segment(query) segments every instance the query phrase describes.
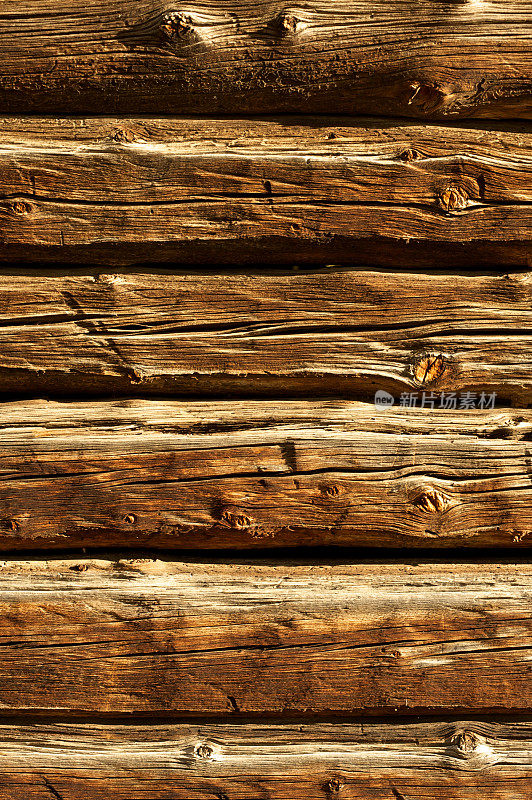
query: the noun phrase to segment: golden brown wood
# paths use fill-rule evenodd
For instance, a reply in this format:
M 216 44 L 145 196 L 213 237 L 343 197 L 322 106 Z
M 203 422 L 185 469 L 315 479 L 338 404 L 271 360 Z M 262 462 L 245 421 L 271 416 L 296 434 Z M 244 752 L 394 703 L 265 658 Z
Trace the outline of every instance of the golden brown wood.
M 125 264 L 147 260 L 189 263 L 332 263 L 442 266 L 442 253 L 454 265 L 526 265 L 532 242 L 531 137 L 526 127 L 512 123 L 508 129 L 408 125 L 366 119 L 359 123 L 314 118 L 290 118 L 266 121 L 62 120 L 3 119 L 0 124 L 0 260 L 37 260 Z
M 3 562 L 0 580 L 0 633 L 3 641 L 0 668 L 0 701 L 5 711 L 120 712 L 181 712 L 219 714 L 298 712 L 382 713 L 387 712 L 459 711 L 463 715 L 483 711 L 530 711 L 532 707 L 531 659 L 532 647 L 532 567 L 527 563 L 504 564 L 366 563 L 345 564 L 235 563 L 170 563 L 140 559 L 111 562 Z
M 373 398 L 377 389 L 387 390 L 399 398 L 401 392 L 497 392 L 498 402 L 525 406 L 532 402 L 532 296 L 530 273 L 472 275 L 401 273 L 334 269 L 315 272 L 255 272 L 180 274 L 164 271 L 138 271 L 48 273 L 9 268 L 0 273 L 0 391 L 55 394 L 60 397 L 73 392 L 140 394 L 250 394 L 291 395 L 299 393 L 346 395 Z
M 260 114 L 286 111 L 394 114 L 417 117 L 514 117 L 531 115 L 530 0 L 496 0 L 477 2 L 381 0 L 354 4 L 345 0 L 321 0 L 299 5 L 221 0 L 202 4 L 158 2 L 151 0 L 96 0 L 91 4 L 61 0 L 3 0 L 0 19 L 0 84 L 2 112 L 99 113 L 103 112 Z
M 38 402 L 3 404 L 0 422 L 0 549 L 115 545 L 202 548 L 256 548 L 297 545 L 463 547 L 482 545 L 529 546 L 532 529 L 531 447 L 532 411 L 498 409 L 494 412 L 397 409 L 379 412 L 370 404 L 333 400 L 318 402 L 172 402 L 142 401 L 70 404 Z
M 43 724 L 0 727 L 0 789 L 3 800 L 48 800 L 52 797 L 68 800 L 189 800 L 194 797 L 203 800 L 266 798 L 273 800 L 331 800 L 336 797 L 357 800 L 406 797 L 410 800 L 476 800 L 488 797 L 492 800 L 529 800 L 532 730 L 529 722 L 488 723 L 468 720 L 460 721 L 387 724 L 369 722 L 346 724 L 193 724 L 159 725 Z

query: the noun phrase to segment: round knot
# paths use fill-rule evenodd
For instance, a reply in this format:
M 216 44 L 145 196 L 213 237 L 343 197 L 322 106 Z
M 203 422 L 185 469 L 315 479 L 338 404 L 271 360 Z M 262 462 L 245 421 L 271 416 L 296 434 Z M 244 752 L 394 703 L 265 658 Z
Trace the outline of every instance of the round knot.
M 251 517 L 240 511 L 233 511 L 229 509 L 224 509 L 220 515 L 220 521 L 231 528 L 238 529 L 246 529 L 254 527 L 256 523 Z
M 198 758 L 207 759 L 213 757 L 213 749 L 209 745 L 205 744 L 201 744 L 196 747 L 195 753 Z
M 119 128 L 112 136 L 113 141 L 120 143 L 131 143 L 136 141 L 136 136 L 134 132 L 128 129 Z
M 162 33 L 166 39 L 173 42 L 177 40 L 181 40 L 188 37 L 192 33 L 193 27 L 191 18 L 189 15 L 179 12 L 169 12 L 163 16 L 162 22 L 160 28 Z
M 445 495 L 441 490 L 434 488 L 429 488 L 423 490 L 414 500 L 414 504 L 423 511 L 429 513 L 441 513 L 447 509 L 451 504 L 450 498 Z
M 442 354 L 428 353 L 419 358 L 414 365 L 413 376 L 416 383 L 421 386 L 427 386 L 434 383 L 440 379 L 447 369 L 447 361 Z
M 452 742 L 461 753 L 466 755 L 475 751 L 479 744 L 479 739 L 476 734 L 470 731 L 461 731 Z
M 321 493 L 326 497 L 333 499 L 339 497 L 342 491 L 338 485 L 325 485 L 320 488 Z
M 128 524 L 134 524 L 136 521 L 136 517 L 135 515 L 130 513 L 131 514 L 127 514 L 124 518 L 124 522 L 126 522 Z
M 448 213 L 462 210 L 467 207 L 469 198 L 467 193 L 463 187 L 457 186 L 447 186 L 438 194 L 438 201 L 441 208 Z
M 407 102 L 408 105 L 413 105 L 419 109 L 422 113 L 431 113 L 436 111 L 445 106 L 448 101 L 448 92 L 437 83 L 433 84 L 421 83 L 417 81 L 410 84 L 409 89 L 410 95 Z
M 287 11 L 283 11 L 275 18 L 274 24 L 276 29 L 281 36 L 288 36 L 293 35 L 298 31 L 299 25 L 299 21 L 293 13 Z
M 401 153 L 398 157 L 401 160 L 405 162 L 413 162 L 418 160 L 422 158 L 421 153 L 417 150 L 412 148 L 408 148 Z
M 338 778 L 331 778 L 326 785 L 326 788 L 329 793 L 336 794 L 340 791 L 342 784 Z
M 18 200 L 13 203 L 12 208 L 13 212 L 18 215 L 24 215 L 31 212 L 32 206 L 28 203 L 22 200 Z

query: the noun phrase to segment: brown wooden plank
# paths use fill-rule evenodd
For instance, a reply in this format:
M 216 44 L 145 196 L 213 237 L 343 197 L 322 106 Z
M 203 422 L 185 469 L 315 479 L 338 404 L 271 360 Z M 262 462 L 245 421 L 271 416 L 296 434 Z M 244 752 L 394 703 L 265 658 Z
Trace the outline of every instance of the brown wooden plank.
M 183 6 L 146 0 L 97 0 L 89 5 L 80 1 L 42 0 L 37 6 L 29 0 L 3 0 L 0 21 L 0 68 L 1 111 L 6 112 L 86 113 L 91 112 L 192 113 L 216 112 L 238 114 L 293 111 L 394 114 L 417 117 L 514 117 L 531 115 L 530 8 L 528 0 L 495 0 L 483 3 L 381 1 L 354 5 L 346 0 L 313 2 L 297 6 L 229 0 Z
M 348 724 L 198 724 L 156 725 L 42 724 L 19 726 L 0 726 L 0 788 L 3 800 L 88 800 L 204 800 L 266 798 L 273 800 L 321 800 L 340 797 L 349 800 L 374 800 L 403 797 L 413 800 L 480 800 L 530 800 L 532 728 L 529 722 L 489 723 L 469 720 L 461 721 L 385 724 L 368 722 Z
M 522 562 L 511 564 L 364 563 L 327 565 L 251 562 L 220 564 L 191 562 L 179 564 L 140 559 L 117 562 L 3 562 L 0 580 L 0 700 L 4 711 L 106 712 L 255 713 L 271 712 L 420 713 L 427 710 L 445 712 L 530 711 L 532 707 L 531 657 L 532 651 L 532 565 Z
M 408 390 L 497 392 L 498 402 L 525 406 L 532 402 L 532 298 L 530 273 L 487 275 L 428 274 L 333 269 L 314 272 L 251 272 L 178 274 L 162 271 L 137 271 L 50 273 L 12 269 L 0 273 L 0 391 L 42 393 L 63 397 L 70 392 L 138 394 L 223 394 L 293 395 L 307 392 L 372 398 L 379 388 L 398 396 Z
M 333 400 L 318 402 L 170 402 L 144 401 L 70 404 L 38 401 L 3 405 L 0 417 L 0 549 L 115 545 L 202 548 L 256 548 L 303 545 L 428 547 L 529 546 L 532 529 L 531 445 L 532 411 L 427 410 L 401 409 L 379 412 L 370 404 Z
M 526 266 L 532 242 L 532 167 L 530 130 L 513 123 L 507 131 L 482 128 L 408 125 L 387 121 L 364 120 L 360 123 L 293 118 L 286 120 L 243 121 L 85 120 L 2 120 L 0 133 L 0 260 L 80 261 L 119 265 L 148 260 L 186 263 L 264 261 L 277 264 L 344 262 L 364 264 L 420 264 L 441 266 L 442 252 L 457 263 Z

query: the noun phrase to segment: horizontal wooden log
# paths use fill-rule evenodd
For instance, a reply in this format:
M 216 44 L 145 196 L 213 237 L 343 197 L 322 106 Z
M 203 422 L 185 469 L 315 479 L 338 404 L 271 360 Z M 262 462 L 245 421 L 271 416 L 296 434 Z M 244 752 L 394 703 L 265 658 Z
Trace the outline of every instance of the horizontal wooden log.
M 529 55 L 530 7 L 527 0 L 493 0 L 483 3 L 382 0 L 355 4 L 342 0 L 294 5 L 223 0 L 195 5 L 141 0 L 97 0 L 89 6 L 79 1 L 47 0 L 36 5 L 28 0 L 3 0 L 0 21 L 0 87 L 2 112 L 102 113 L 111 111 L 172 114 L 217 112 L 234 114 L 301 111 L 305 112 L 378 113 L 417 117 L 531 117 L 531 71 Z
M 349 800 L 380 800 L 384 797 L 404 797 L 413 800 L 477 800 L 486 796 L 493 800 L 529 800 L 532 727 L 529 722 L 488 723 L 476 721 L 429 722 L 405 724 L 377 724 L 366 721 L 362 724 L 202 724 L 152 725 L 44 724 L 0 727 L 0 788 L 3 800 L 151 800 L 191 800 L 268 798 L 272 800 L 328 800 L 339 797 Z
M 71 393 L 155 395 L 182 393 L 292 395 L 299 393 L 359 395 L 370 399 L 381 388 L 399 397 L 402 391 L 497 392 L 497 404 L 508 402 L 525 406 L 532 402 L 532 294 L 530 273 L 477 275 L 397 273 L 329 269 L 317 272 L 249 272 L 186 274 L 150 271 L 50 273 L 12 269 L 0 272 L 0 392 L 60 395 Z
M 223 564 L 123 560 L 116 563 L 83 561 L 3 562 L 0 580 L 0 701 L 5 712 L 146 713 L 165 712 L 205 714 L 274 713 L 421 713 L 425 711 L 466 714 L 491 711 L 528 712 L 532 709 L 531 655 L 532 651 L 532 566 L 526 562 L 511 564 L 364 563 L 327 565 L 251 562 Z
M 0 548 L 4 550 L 51 547 L 110 546 L 205 548 L 256 548 L 303 545 L 427 547 L 529 546 L 532 529 L 531 445 L 532 411 L 460 411 L 399 409 L 379 412 L 370 404 L 342 401 L 318 402 L 117 402 L 105 403 L 17 403 L 3 406 L 0 418 Z
M 366 120 L 358 125 L 340 121 L 293 118 L 284 120 L 230 122 L 138 120 L 2 120 L 0 127 L 0 259 L 125 264 L 147 260 L 189 263 L 234 263 L 254 261 L 280 264 L 307 263 L 440 265 L 443 253 L 455 266 L 477 264 L 526 266 L 532 250 L 532 167 L 530 131 L 516 125 L 495 132 L 485 128 L 424 126 Z

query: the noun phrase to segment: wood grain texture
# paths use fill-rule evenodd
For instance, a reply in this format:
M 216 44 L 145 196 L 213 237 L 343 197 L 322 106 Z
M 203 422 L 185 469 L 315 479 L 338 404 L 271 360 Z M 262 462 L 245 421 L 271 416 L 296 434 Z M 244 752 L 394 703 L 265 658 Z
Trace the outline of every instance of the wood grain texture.
M 507 129 L 409 125 L 371 120 L 355 124 L 334 120 L 291 118 L 237 122 L 186 120 L 1 120 L 0 128 L 0 259 L 125 264 L 144 261 L 234 263 L 254 261 L 273 264 L 314 263 L 441 265 L 442 252 L 455 264 L 526 265 L 532 251 L 532 138 L 529 129 L 514 123 Z
M 530 722 L 489 723 L 467 720 L 463 721 L 396 724 L 275 724 L 100 725 L 44 724 L 0 727 L 0 789 L 3 800 L 129 800 L 204 800 L 264 798 L 271 800 L 328 800 L 338 797 L 348 800 L 379 800 L 406 797 L 410 800 L 478 800 L 479 796 L 493 800 L 530 800 L 532 729 Z
M 352 3 L 345 0 L 314 1 L 298 5 L 228 0 L 206 3 L 177 5 L 153 0 L 96 0 L 90 3 L 43 0 L 36 6 L 28 0 L 3 0 L 0 21 L 0 82 L 2 112 L 86 113 L 91 112 L 190 113 L 218 112 L 228 114 L 301 111 L 305 112 L 380 113 L 419 117 L 514 117 L 531 115 L 530 0 L 491 0 L 487 2 L 403 2 L 388 0 Z
M 64 395 L 70 392 L 141 394 L 234 394 L 291 395 L 303 393 L 373 397 L 377 388 L 389 391 L 398 398 L 402 391 L 496 391 L 498 403 L 511 402 L 524 407 L 532 402 L 532 294 L 530 273 L 472 275 L 399 273 L 334 269 L 311 272 L 240 272 L 188 274 L 159 271 L 99 273 L 86 270 L 67 273 L 11 269 L 0 272 L 0 392 Z
M 110 712 L 163 712 L 221 714 L 258 713 L 387 713 L 458 712 L 463 716 L 487 711 L 528 712 L 532 709 L 531 655 L 532 651 L 532 567 L 525 562 L 496 564 L 379 563 L 331 564 L 164 562 L 140 559 L 115 562 L 2 562 L 0 585 L 0 701 L 5 712 Z
M 202 402 L 194 403 L 143 401 L 96 403 L 25 402 L 3 405 L 0 420 L 0 549 L 112 546 L 203 548 L 256 548 L 305 545 L 426 547 L 529 546 L 532 529 L 532 410 L 460 411 L 399 409 L 379 412 L 370 404 L 333 400 L 320 402 Z

